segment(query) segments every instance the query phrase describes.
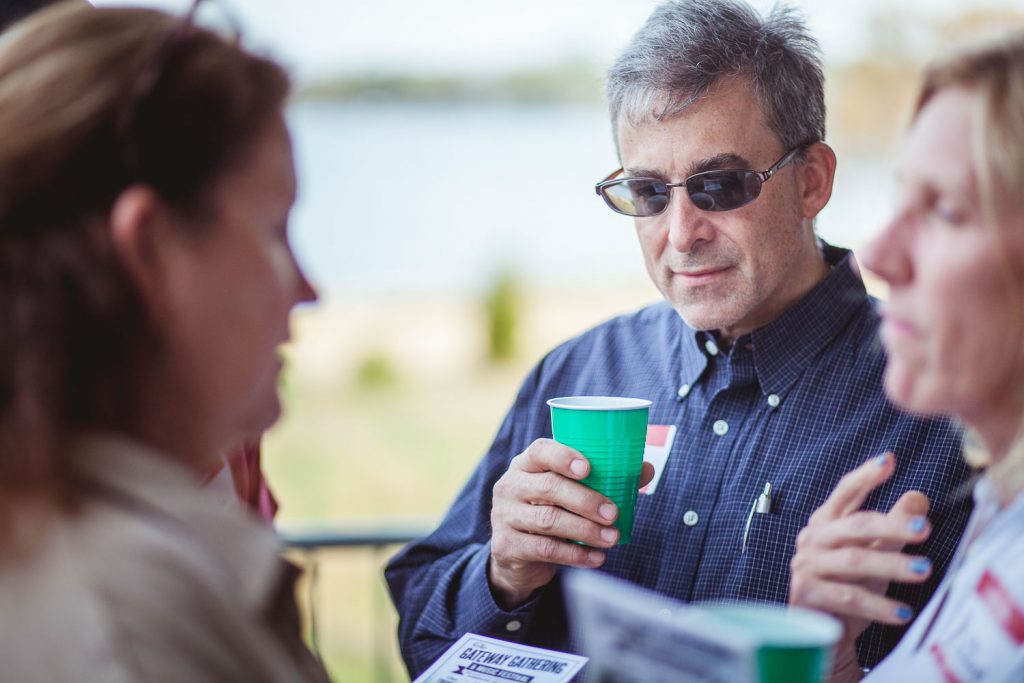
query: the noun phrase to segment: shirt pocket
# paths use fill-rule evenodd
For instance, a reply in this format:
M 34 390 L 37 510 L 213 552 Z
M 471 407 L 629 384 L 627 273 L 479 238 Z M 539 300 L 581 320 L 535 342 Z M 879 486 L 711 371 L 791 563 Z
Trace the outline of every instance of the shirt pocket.
M 739 531 L 740 563 L 739 598 L 780 603 L 787 601 L 790 575 L 790 562 L 795 551 L 795 538 L 807 522 L 806 516 L 780 512 L 752 514 L 744 548 L 743 538 L 746 521 Z

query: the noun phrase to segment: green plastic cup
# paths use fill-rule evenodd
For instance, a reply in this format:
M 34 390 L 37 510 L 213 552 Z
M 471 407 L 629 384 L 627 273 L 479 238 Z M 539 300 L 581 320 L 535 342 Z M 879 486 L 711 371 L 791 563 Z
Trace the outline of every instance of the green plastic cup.
M 836 619 L 814 611 L 798 608 L 788 608 L 759 604 L 725 603 L 699 604 L 700 609 L 711 614 L 714 618 L 730 628 L 738 629 L 757 643 L 756 657 L 760 683 L 821 683 L 830 669 L 832 651 L 842 632 L 842 626 Z
M 642 399 L 598 396 L 552 398 L 546 402 L 551 408 L 553 439 L 578 451 L 590 461 L 591 473 L 581 482 L 608 497 L 620 510 L 614 526 L 620 531 L 618 545 L 630 543 L 645 444 L 650 401 Z

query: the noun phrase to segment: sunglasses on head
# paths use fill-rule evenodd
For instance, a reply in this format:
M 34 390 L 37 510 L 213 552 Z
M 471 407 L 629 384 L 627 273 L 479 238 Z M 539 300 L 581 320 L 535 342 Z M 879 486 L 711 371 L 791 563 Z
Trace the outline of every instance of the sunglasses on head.
M 794 147 L 766 170 L 761 172 L 743 169 L 726 169 L 705 171 L 690 176 L 680 183 L 667 183 L 654 177 L 637 177 L 617 178 L 624 170 L 619 169 L 597 184 L 594 189 L 614 212 L 633 217 L 650 217 L 664 212 L 669 205 L 672 188 L 684 187 L 689 198 L 697 208 L 706 211 L 727 211 L 739 208 L 755 201 L 760 194 L 763 183 L 792 161 L 809 143 Z

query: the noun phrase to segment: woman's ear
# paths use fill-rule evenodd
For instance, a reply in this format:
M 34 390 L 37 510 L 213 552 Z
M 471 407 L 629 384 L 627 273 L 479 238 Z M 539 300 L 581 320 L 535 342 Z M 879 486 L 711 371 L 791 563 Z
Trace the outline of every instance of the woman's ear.
M 799 167 L 802 173 L 801 194 L 801 199 L 805 218 L 812 219 L 824 208 L 831 196 L 837 162 L 835 154 L 831 147 L 823 142 L 816 142 L 806 149 L 804 162 Z
M 151 308 L 158 307 L 166 290 L 168 275 L 166 268 L 164 251 L 170 215 L 168 207 L 153 189 L 143 185 L 133 185 L 122 192 L 114 202 L 110 212 L 109 225 L 113 246 L 117 256 L 146 303 Z

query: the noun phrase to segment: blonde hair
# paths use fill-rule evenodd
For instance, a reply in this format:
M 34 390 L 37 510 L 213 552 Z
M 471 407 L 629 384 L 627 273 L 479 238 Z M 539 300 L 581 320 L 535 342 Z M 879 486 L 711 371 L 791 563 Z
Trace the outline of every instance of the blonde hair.
M 1002 38 L 975 45 L 931 66 L 926 72 L 916 109 L 918 113 L 939 91 L 950 88 L 962 88 L 974 96 L 975 112 L 972 135 L 972 147 L 983 216 L 987 224 L 1003 238 L 1009 230 L 1024 231 L 1024 67 L 1024 31 L 1017 31 Z M 1020 415 L 1018 433 L 1004 457 L 996 463 L 976 436 L 965 440 L 965 456 L 973 466 L 988 465 L 991 478 L 1003 499 L 1007 501 L 1024 490 L 1024 415 Z M 1021 265 L 1010 262 L 1009 250 L 1004 250 L 1004 257 L 998 263 L 1009 291 L 1017 296 L 1016 319 L 1007 322 L 1010 335 L 1024 330 L 1024 275 Z M 1007 398 L 1024 402 L 1024 354 L 1019 354 L 1014 375 L 1020 380 L 1016 387 L 1017 395 Z

